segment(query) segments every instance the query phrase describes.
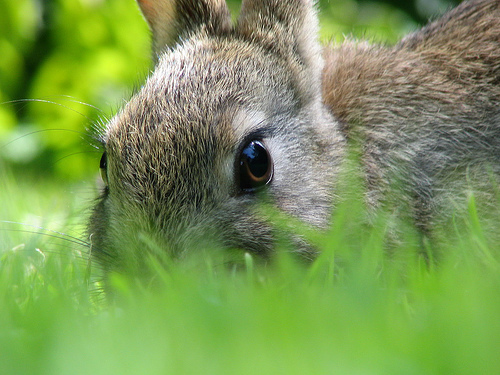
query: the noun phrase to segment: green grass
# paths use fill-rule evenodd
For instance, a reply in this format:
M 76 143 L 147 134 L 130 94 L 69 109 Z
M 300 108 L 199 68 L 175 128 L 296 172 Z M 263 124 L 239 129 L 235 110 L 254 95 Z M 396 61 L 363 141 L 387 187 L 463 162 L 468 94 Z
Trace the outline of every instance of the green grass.
M 286 247 L 273 266 L 264 267 L 251 257 L 239 254 L 244 270 L 235 271 L 220 266 L 220 258 L 202 251 L 196 257 L 161 268 L 152 261 L 156 276 L 155 287 L 116 274 L 110 279 L 115 298 L 103 298 L 98 265 L 88 266 L 88 248 L 74 239 L 84 239 L 84 221 L 94 196 L 91 177 L 77 184 L 57 180 L 78 181 L 90 169 L 97 170 L 99 156 L 74 152 L 81 143 L 81 134 L 56 131 L 35 133 L 7 145 L 12 140 L 31 131 L 60 128 L 81 131 L 96 116 L 91 109 L 65 99 L 64 94 L 107 110 L 121 101 L 127 86 L 141 81 L 149 63 L 147 28 L 133 1 L 80 2 L 56 0 L 50 22 L 47 54 L 31 72 L 23 71 L 24 54 L 29 55 L 36 32 L 37 13 L 31 1 L 23 0 L 20 6 L 8 1 L 0 4 L 10 23 L 0 23 L 0 42 L 4 54 L 0 69 L 0 134 L 2 138 L 0 154 L 18 169 L 37 170 L 37 176 L 51 172 L 51 181 L 22 175 L 24 170 L 6 171 L 0 163 L 0 375 L 45 374 L 356 374 L 500 374 L 500 298 L 499 245 L 491 239 L 471 198 L 467 221 L 450 229 L 441 247 L 439 265 L 430 266 L 417 254 L 411 229 L 406 234 L 408 244 L 398 246 L 390 258 L 384 254 L 383 239 L 387 222 L 383 219 L 369 231 L 360 219 L 364 212 L 356 196 L 337 212 L 333 227 L 326 235 L 303 231 L 325 251 L 311 266 L 301 265 L 286 255 Z M 338 42 L 344 34 L 366 35 L 370 39 L 394 42 L 400 35 L 416 26 L 403 14 L 387 6 L 343 1 L 321 1 L 322 39 Z M 52 99 L 76 110 L 36 102 L 14 105 L 3 102 L 25 98 Z
M 412 246 L 398 248 L 395 257 L 384 256 L 381 225 L 367 231 L 356 219 L 362 209 L 349 202 L 349 209 L 339 209 L 334 226 L 327 234 L 316 234 L 315 239 L 324 249 L 324 254 L 312 265 L 304 266 L 285 254 L 278 256 L 275 265 L 264 267 L 248 255 L 240 254 L 245 270 L 236 271 L 219 266 L 219 259 L 202 252 L 192 259 L 157 269 L 155 287 L 118 275 L 111 277 L 114 299 L 104 299 L 98 279 L 98 267 L 88 268 L 85 247 L 69 242 L 67 236 L 56 238 L 33 233 L 42 230 L 1 222 L 0 285 L 0 374 L 369 374 L 495 374 L 500 372 L 500 278 L 497 249 L 488 242 L 471 202 L 469 229 L 461 232 L 460 240 L 446 248 L 438 266 L 429 266 Z M 81 233 L 82 208 L 89 204 L 87 197 L 77 200 L 79 190 L 91 195 L 88 187 L 60 186 L 51 182 L 30 182 L 3 172 L 1 195 L 3 206 L 0 219 L 9 218 L 69 233 Z

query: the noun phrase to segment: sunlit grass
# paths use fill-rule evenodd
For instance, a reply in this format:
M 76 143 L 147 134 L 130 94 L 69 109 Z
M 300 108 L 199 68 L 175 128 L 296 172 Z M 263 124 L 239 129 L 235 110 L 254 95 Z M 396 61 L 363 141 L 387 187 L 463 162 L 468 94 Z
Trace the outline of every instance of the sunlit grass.
M 472 200 L 469 209 L 472 223 L 460 242 L 442 250 L 446 254 L 435 264 L 430 264 L 413 245 L 397 249 L 396 255 L 389 257 L 383 252 L 383 224 L 368 228 L 356 217 L 362 214 L 362 205 L 339 208 L 334 226 L 329 232 L 314 235 L 304 230 L 325 252 L 311 265 L 303 265 L 284 251 L 272 265 L 264 266 L 248 255 L 241 254 L 242 271 L 221 266 L 218 259 L 202 251 L 197 256 L 164 268 L 157 265 L 154 285 L 116 274 L 110 278 L 114 298 L 104 299 L 98 279 L 98 266 L 89 270 L 84 246 L 50 236 L 14 231 L 12 224 L 1 223 L 2 249 L 0 256 L 0 374 L 394 374 L 492 374 L 500 372 L 500 277 L 498 263 L 498 249 L 489 244 Z M 53 204 L 66 195 L 68 187 L 42 183 L 23 186 L 7 173 L 0 193 L 5 204 L 1 219 L 27 220 L 29 212 L 46 211 L 46 221 L 41 226 L 63 231 L 82 231 L 70 223 L 82 213 L 75 202 Z
M 41 145 L 59 155 L 50 166 L 50 181 L 0 169 L 0 374 L 87 374 L 472 374 L 500 374 L 500 282 L 498 245 L 491 238 L 473 196 L 469 199 L 468 219 L 449 229 L 439 249 L 440 259 L 434 259 L 410 228 L 404 234 L 407 241 L 395 247 L 389 257 L 384 246 L 388 218 L 383 215 L 367 227 L 360 193 L 350 185 L 342 192 L 353 194 L 336 212 L 333 227 L 325 233 L 312 232 L 307 228 L 298 229 L 324 251 L 313 264 L 304 265 L 288 254 L 284 244 L 273 265 L 264 266 L 248 254 L 238 254 L 243 269 L 222 268 L 220 257 L 202 250 L 190 259 L 163 267 L 151 260 L 155 276 L 153 284 L 114 273 L 109 282 L 113 297 L 104 298 L 98 265 L 89 266 L 84 221 L 95 193 L 89 184 L 69 184 L 56 179 L 78 180 L 90 167 L 86 153 L 67 158 L 82 136 L 54 130 L 42 138 L 25 137 L 5 149 L 6 140 L 40 129 L 72 129 L 80 131 L 89 125 L 90 107 L 74 104 L 77 113 L 60 106 L 36 103 L 0 106 L 1 155 L 38 159 Z M 58 47 L 40 61 L 29 82 L 25 82 L 21 54 L 35 37 L 21 37 L 35 34 L 36 10 L 28 0 L 11 7 L 7 1 L 0 5 L 10 22 L 0 23 L 3 59 L 0 69 L 0 101 L 40 98 L 68 103 L 67 94 L 78 101 L 91 103 L 106 111 L 119 103 L 129 89 L 123 86 L 141 83 L 149 63 L 149 41 L 145 25 L 133 0 L 108 2 L 60 0 L 54 8 L 59 22 L 49 27 Z M 414 26 L 404 14 L 386 7 L 349 1 L 321 2 L 322 39 L 340 42 L 346 34 L 365 35 L 370 39 L 392 42 Z M 273 220 L 280 221 L 279 214 L 266 212 Z M 11 165 L 24 166 L 16 159 Z

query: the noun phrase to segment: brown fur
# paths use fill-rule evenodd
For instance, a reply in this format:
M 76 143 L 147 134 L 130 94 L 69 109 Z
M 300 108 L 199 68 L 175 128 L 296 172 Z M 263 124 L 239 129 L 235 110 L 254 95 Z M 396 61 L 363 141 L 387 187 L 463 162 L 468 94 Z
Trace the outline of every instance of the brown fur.
M 459 196 L 471 171 L 477 171 L 478 181 L 492 168 L 498 177 L 500 170 L 500 21 L 499 0 L 473 0 L 463 4 L 440 20 L 409 36 L 392 48 L 349 42 L 337 48 L 322 49 L 316 39 L 318 26 L 313 0 L 244 0 L 237 25 L 231 25 L 226 4 L 221 0 L 138 0 L 152 31 L 157 65 L 144 86 L 106 127 L 101 137 L 106 151 L 108 184 L 94 210 L 89 226 L 95 255 L 109 268 L 119 268 L 125 252 L 131 252 L 139 262 L 146 248 L 177 255 L 200 246 L 222 245 L 268 256 L 273 251 L 273 228 L 253 211 L 260 195 L 240 192 L 235 179 L 235 168 L 242 145 L 249 139 L 263 139 L 274 162 L 274 176 L 266 191 L 278 208 L 315 227 L 327 228 L 336 200 L 335 184 L 350 142 L 359 143 L 362 151 L 368 202 L 375 207 L 402 199 L 411 208 L 409 215 L 424 232 L 430 232 L 450 196 Z M 401 186 L 400 198 L 391 198 L 396 186 Z
M 408 36 L 393 48 L 347 42 L 339 48 L 325 50 L 326 67 L 323 73 L 323 94 L 325 103 L 341 122 L 343 131 L 347 138 L 360 137 L 363 144 L 366 178 L 373 187 L 370 191 L 372 205 L 386 197 L 396 176 L 401 180 L 414 215 L 420 226 L 428 227 L 432 223 L 437 211 L 444 213 L 444 206 L 450 204 L 449 199 L 457 200 L 466 182 L 466 173 L 472 169 L 484 169 L 479 178 L 490 180 L 486 173 L 492 168 L 498 175 L 499 169 L 500 138 L 500 1 L 475 0 L 463 3 L 441 19 Z

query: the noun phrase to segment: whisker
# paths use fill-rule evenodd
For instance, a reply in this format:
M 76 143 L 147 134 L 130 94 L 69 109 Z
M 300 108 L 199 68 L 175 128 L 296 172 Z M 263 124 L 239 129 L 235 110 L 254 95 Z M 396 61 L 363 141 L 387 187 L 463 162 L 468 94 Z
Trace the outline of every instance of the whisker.
M 86 154 L 90 152 L 95 153 L 102 153 L 99 151 L 80 151 L 82 152 L 77 152 L 69 154 L 70 155 L 65 155 L 65 156 L 58 159 L 53 162 L 56 163 L 57 163 L 67 158 L 80 154 Z
M 35 102 L 40 103 L 53 104 L 69 110 L 74 112 L 80 115 L 85 118 L 90 122 L 92 121 L 89 117 L 80 112 L 75 109 L 60 103 L 45 99 L 14 99 L 16 100 L 12 100 L 0 103 L 0 105 L 11 104 L 24 103 Z
M 91 131 L 94 131 L 100 127 L 92 122 L 93 121 L 87 116 L 73 108 L 69 107 L 65 105 L 51 100 L 45 99 L 17 99 L 0 103 L 0 105 L 11 104 L 23 103 L 36 102 L 42 103 L 53 104 L 65 108 L 78 114 L 86 118 L 91 124 Z M 61 98 L 70 102 L 83 105 L 93 109 L 97 111 L 99 119 L 97 121 L 98 123 L 103 124 L 110 122 L 109 118 L 103 110 L 91 104 L 84 102 L 78 100 L 70 96 L 62 95 L 58 95 L 57 98 Z
M 78 100 L 71 96 L 67 95 L 60 95 L 56 97 L 60 98 L 59 97 L 73 103 L 80 104 L 88 107 L 94 109 L 99 112 L 100 116 L 101 116 L 107 121 L 109 121 L 109 119 L 104 111 L 104 110 L 101 109 L 91 104 Z
M 52 234 L 42 232 L 38 232 L 26 230 L 16 229 L 12 229 L 0 228 L 1 231 L 7 231 L 12 232 L 25 233 L 36 234 L 45 236 L 58 239 L 58 240 L 62 240 L 79 245 L 80 246 L 88 247 L 89 245 L 85 242 L 81 240 L 76 240 L 71 237 L 67 238 L 63 236 L 59 236 Z
M 7 221 L 3 220 L 0 223 L 9 224 L 21 225 L 22 226 L 30 227 L 44 231 L 62 236 L 72 240 L 81 245 L 86 245 L 84 246 L 90 247 L 91 244 L 77 237 L 61 232 L 52 230 L 42 227 L 34 225 L 23 223 L 11 221 Z M 8 229 L 0 228 L 2 230 L 18 231 L 22 232 L 24 230 L 20 230 Z M 39 234 L 43 234 L 48 235 L 47 233 L 37 233 Z M 23 232 L 25 232 L 29 233 L 30 232 L 26 230 Z M 34 233 L 36 232 L 31 232 Z
M 87 263 L 85 271 L 85 280 L 88 288 L 91 279 L 92 261 L 92 234 L 90 237 L 90 244 L 88 254 Z
M 11 144 L 27 136 L 28 136 L 39 133 L 51 131 L 64 131 L 69 132 L 76 133 L 84 137 L 89 137 L 89 134 L 80 131 L 69 129 L 42 129 L 40 130 L 32 131 L 22 135 L 0 146 L 2 148 L 6 147 Z

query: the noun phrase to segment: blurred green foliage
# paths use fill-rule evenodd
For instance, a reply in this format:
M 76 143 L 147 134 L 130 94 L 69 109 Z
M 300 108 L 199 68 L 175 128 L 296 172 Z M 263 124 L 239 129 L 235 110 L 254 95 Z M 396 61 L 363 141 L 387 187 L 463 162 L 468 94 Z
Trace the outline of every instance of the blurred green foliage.
M 0 27 L 0 50 L 3 57 L 0 62 L 0 116 L 1 153 L 6 162 L 23 167 L 15 168 L 42 174 L 54 174 L 71 179 L 80 177 L 89 170 L 95 170 L 93 150 L 85 133 L 87 128 L 95 121 L 104 121 L 130 92 L 132 87 L 143 80 L 150 66 L 149 37 L 147 28 L 133 1 L 111 0 L 14 0 L 4 0 L 0 5 L 1 22 Z
M 68 180 L 77 180 L 97 170 L 99 152 L 92 145 L 86 131 L 94 122 L 105 122 L 132 93 L 134 86 L 140 86 L 151 68 L 149 32 L 134 0 L 0 0 L 0 156 L 7 165 L 19 172 Z M 364 37 L 374 41 L 394 43 L 400 36 L 416 27 L 429 13 L 441 11 L 447 3 L 442 0 L 418 0 L 398 3 L 400 8 L 395 7 L 392 0 L 367 1 L 343 0 L 320 0 L 319 5 L 323 41 L 341 42 L 345 35 Z M 233 13 L 237 13 L 240 1 L 230 0 L 229 4 Z
M 277 252 L 275 261 L 264 266 L 249 255 L 239 254 L 243 261 L 241 272 L 227 265 L 225 254 L 200 246 L 187 253 L 185 259 L 161 263 L 148 255 L 147 246 L 141 250 L 153 272 L 153 282 L 118 273 L 111 274 L 110 282 L 113 292 L 104 300 L 98 265 L 87 263 L 89 246 L 64 232 L 3 222 L 0 229 L 0 375 L 126 375 L 130 374 L 277 375 L 341 374 L 398 375 L 487 375 L 500 373 L 500 267 L 498 245 L 487 242 L 482 225 L 454 229 L 451 233 L 457 239 L 440 247 L 442 257 L 437 267 L 416 255 L 409 243 L 398 247 L 397 251 L 387 257 L 384 238 L 387 233 L 386 222 L 367 228 L 360 218 L 365 215 L 361 196 L 356 193 L 336 210 L 332 227 L 326 232 L 308 233 L 320 247 L 321 255 L 310 267 L 298 262 L 288 247 Z M 10 177 L 3 175 L 0 181 L 0 202 L 7 202 L 7 217 L 32 222 L 31 218 L 18 215 L 39 212 L 44 218 L 39 224 L 54 229 L 53 213 L 70 195 L 50 193 L 54 186 L 39 183 L 27 201 L 25 186 L 5 182 Z M 470 219 L 480 216 L 473 204 L 469 204 Z M 492 208 L 500 215 L 497 202 Z
M 310 268 L 303 268 L 284 256 L 272 270 L 257 268 L 246 262 L 246 272 L 237 273 L 214 265 L 212 258 L 201 256 L 198 262 L 158 270 L 159 290 L 138 287 L 125 277 L 112 279 L 117 292 L 115 303 L 103 303 L 98 282 L 88 278 L 87 248 L 78 239 L 83 231 L 80 214 L 86 204 L 77 198 L 85 195 L 85 186 L 68 194 L 57 182 L 77 180 L 97 171 L 100 153 L 90 146 L 84 130 L 96 121 L 106 121 L 151 70 L 148 30 L 133 0 L 0 0 L 0 156 L 12 170 L 5 171 L 0 161 L 0 218 L 25 224 L 3 223 L 0 233 L 0 357 L 0 374 L 163 374 L 167 373 L 240 374 L 361 374 L 499 374 L 500 338 L 500 276 L 496 245 L 487 243 L 481 225 L 472 225 L 469 231 L 457 231 L 459 246 L 451 243 L 440 267 L 430 267 L 404 250 L 391 259 L 383 258 L 382 225 L 368 232 L 359 219 L 362 199 L 352 198 L 338 214 L 324 240 L 325 252 Z M 398 9 L 386 1 L 320 0 L 322 40 L 340 42 L 349 34 L 391 44 L 442 4 L 435 0 L 400 1 Z M 29 177 L 47 175 L 48 180 L 18 182 L 17 177 L 25 172 Z M 42 228 L 58 228 L 65 225 L 64 234 Z M 474 205 L 470 204 L 471 217 L 478 218 Z M 36 99 L 57 103 L 22 101 L 18 99 Z M 231 1 L 231 9 L 237 11 L 238 2 Z

